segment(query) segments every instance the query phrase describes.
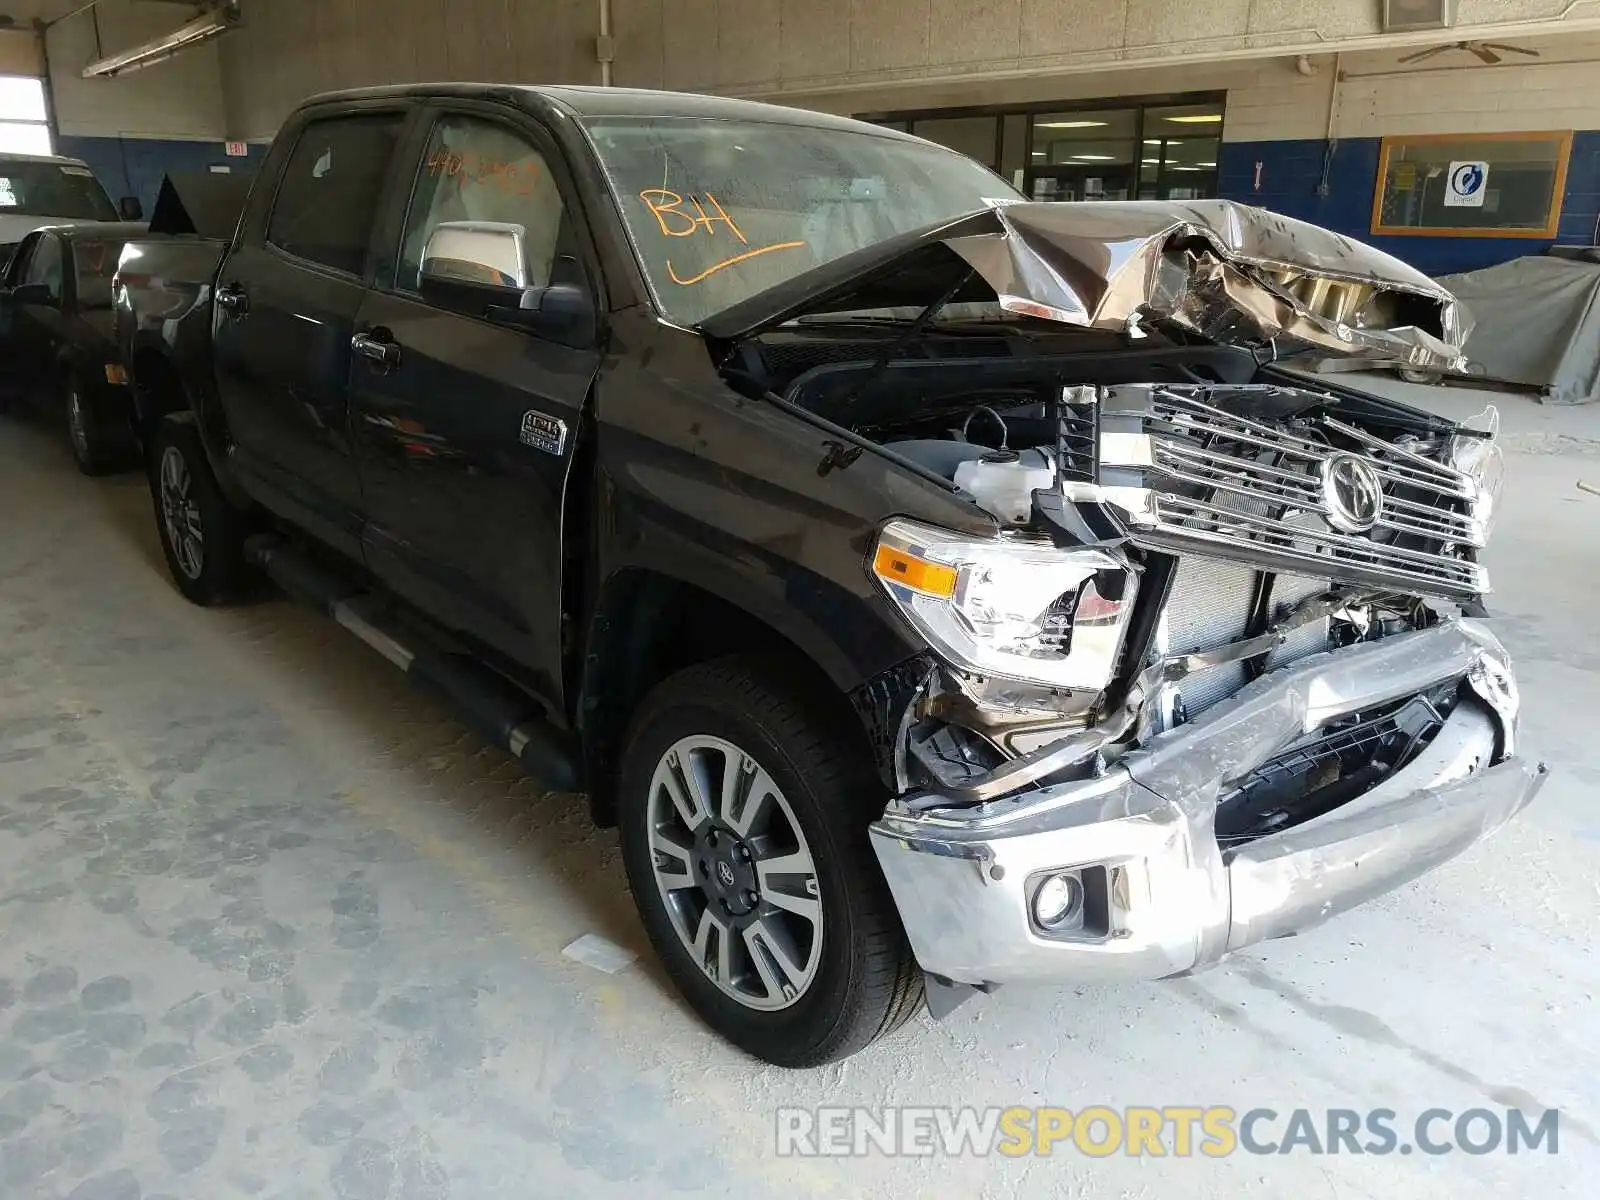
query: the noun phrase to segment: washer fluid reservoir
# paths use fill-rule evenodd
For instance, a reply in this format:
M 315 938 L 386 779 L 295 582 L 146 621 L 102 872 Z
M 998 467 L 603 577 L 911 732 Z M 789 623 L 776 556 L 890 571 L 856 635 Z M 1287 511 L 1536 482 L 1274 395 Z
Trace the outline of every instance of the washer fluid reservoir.
M 1003 523 L 1015 525 L 1025 524 L 1031 516 L 1034 490 L 1052 488 L 1055 482 L 1055 471 L 1051 458 L 1045 451 L 1036 448 L 1019 452 L 1011 450 L 994 450 L 958 465 L 954 477 L 955 484 L 974 498 L 979 506 Z

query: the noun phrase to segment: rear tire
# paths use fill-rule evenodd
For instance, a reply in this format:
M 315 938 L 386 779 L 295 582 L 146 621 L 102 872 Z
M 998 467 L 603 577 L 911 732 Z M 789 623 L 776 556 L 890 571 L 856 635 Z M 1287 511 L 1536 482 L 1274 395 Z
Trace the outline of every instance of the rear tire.
M 197 428 L 183 413 L 159 420 L 153 432 L 148 459 L 149 480 L 160 542 L 173 581 L 186 598 L 202 607 L 242 600 L 249 590 L 250 572 L 243 555 L 244 539 L 248 531 L 246 516 L 226 499 L 213 473 Z
M 904 1024 L 921 1005 L 923 983 L 866 832 L 885 802 L 882 787 L 863 752 L 820 702 L 783 682 L 796 674 L 779 660 L 737 657 L 694 666 L 664 681 L 640 705 L 623 755 L 618 807 L 622 851 L 629 883 L 651 942 L 680 993 L 708 1025 L 748 1053 L 782 1067 L 811 1067 L 846 1057 Z

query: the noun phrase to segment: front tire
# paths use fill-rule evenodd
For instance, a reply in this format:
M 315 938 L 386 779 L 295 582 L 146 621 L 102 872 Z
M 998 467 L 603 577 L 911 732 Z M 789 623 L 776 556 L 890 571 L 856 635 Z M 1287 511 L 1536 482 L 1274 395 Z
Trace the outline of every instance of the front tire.
M 778 661 L 733 657 L 687 669 L 657 687 L 640 707 L 623 756 L 618 812 L 624 861 L 633 894 L 652 944 L 681 995 L 714 1030 L 756 1057 L 785 1067 L 811 1067 L 848 1056 L 904 1024 L 922 999 L 922 981 L 868 839 L 867 827 L 885 800 L 865 756 L 820 702 L 778 681 L 795 676 Z
M 131 465 L 131 437 L 119 440 L 106 434 L 93 399 L 86 393 L 75 375 L 67 374 L 61 385 L 61 405 L 65 418 L 70 448 L 80 472 L 89 476 L 99 476 L 115 472 Z
M 149 479 L 159 536 L 170 574 L 179 590 L 191 603 L 210 607 L 240 599 L 247 590 L 249 574 L 242 551 L 246 528 L 245 516 L 227 500 L 215 478 L 198 431 L 192 422 L 181 415 L 166 417 L 156 424 L 149 451 Z

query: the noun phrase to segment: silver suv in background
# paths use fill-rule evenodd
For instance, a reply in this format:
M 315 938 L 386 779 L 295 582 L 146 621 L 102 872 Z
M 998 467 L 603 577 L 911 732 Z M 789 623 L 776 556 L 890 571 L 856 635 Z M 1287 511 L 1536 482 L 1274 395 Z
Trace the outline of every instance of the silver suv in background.
M 126 196 L 118 206 L 111 199 L 88 165 L 79 159 L 40 155 L 0 154 L 0 265 L 9 260 L 12 250 L 29 233 L 44 226 L 140 219 L 138 199 Z

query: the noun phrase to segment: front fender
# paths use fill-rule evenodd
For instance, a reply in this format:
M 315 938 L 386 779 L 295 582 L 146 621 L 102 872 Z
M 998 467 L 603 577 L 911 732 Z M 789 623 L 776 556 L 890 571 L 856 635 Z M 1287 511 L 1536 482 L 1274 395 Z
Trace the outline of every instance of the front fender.
M 800 649 L 845 693 L 924 649 L 868 572 L 868 560 L 883 522 L 897 515 L 979 535 L 993 532 L 993 521 L 967 501 L 874 453 L 845 453 L 834 435 L 776 406 L 739 396 L 718 377 L 701 337 L 636 317 L 615 322 L 615 344 L 597 386 L 598 449 L 594 524 L 601 580 L 630 567 L 649 569 L 710 592 L 758 619 Z

